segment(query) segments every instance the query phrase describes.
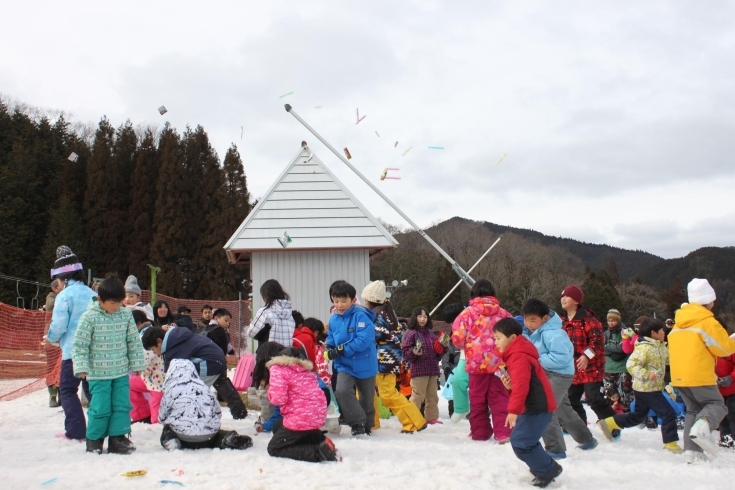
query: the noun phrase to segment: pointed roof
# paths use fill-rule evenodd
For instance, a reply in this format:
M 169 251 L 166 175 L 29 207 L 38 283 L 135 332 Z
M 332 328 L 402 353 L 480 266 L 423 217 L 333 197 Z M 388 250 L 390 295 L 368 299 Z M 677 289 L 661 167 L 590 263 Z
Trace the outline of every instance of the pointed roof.
M 353 249 L 380 249 L 396 247 L 398 243 L 379 221 L 373 216 L 306 145 L 298 153 L 224 246 L 230 262 L 237 263 L 244 254 L 255 251 L 284 251 L 278 239 L 286 233 L 292 240 L 285 250 Z

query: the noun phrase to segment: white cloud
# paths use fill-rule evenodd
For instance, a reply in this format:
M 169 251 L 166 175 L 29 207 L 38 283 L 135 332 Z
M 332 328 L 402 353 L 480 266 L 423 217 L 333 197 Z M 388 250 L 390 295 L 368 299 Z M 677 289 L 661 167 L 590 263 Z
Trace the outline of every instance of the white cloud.
M 17 2 L 3 9 L 7 19 L 33 19 L 33 23 L 9 21 L 0 32 L 0 44 L 13 47 L 0 53 L 0 90 L 30 104 L 68 110 L 84 120 L 96 121 L 106 113 L 117 126 L 126 119 L 162 125 L 167 120 L 180 130 L 201 123 L 221 157 L 233 141 L 241 149 L 252 194 L 261 196 L 305 140 L 373 212 L 396 224 L 402 220 L 282 109 L 286 101 L 338 149 L 349 147 L 355 164 L 421 226 L 456 215 L 590 241 L 647 250 L 665 256 L 679 256 L 704 245 L 733 244 L 730 192 L 735 181 L 733 125 L 735 118 L 735 32 L 731 29 L 735 8 L 730 2 L 708 2 L 708 9 L 689 2 L 476 2 L 472 4 L 418 1 L 357 3 L 276 1 L 264 3 L 220 2 L 204 7 L 194 2 L 128 2 L 116 6 L 92 1 L 71 3 Z M 377 183 L 378 174 L 384 166 L 400 167 L 401 181 Z M 368 118 L 355 126 L 355 107 Z M 170 112 L 161 118 L 155 109 L 164 103 Z M 497 168 L 493 165 L 504 152 L 509 155 Z

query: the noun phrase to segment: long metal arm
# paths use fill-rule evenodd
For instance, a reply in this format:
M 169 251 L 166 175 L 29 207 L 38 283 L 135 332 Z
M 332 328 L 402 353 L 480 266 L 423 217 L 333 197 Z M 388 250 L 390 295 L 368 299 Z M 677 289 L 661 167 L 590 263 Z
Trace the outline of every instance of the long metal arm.
M 436 311 L 462 283 L 461 279 L 447 294 L 436 306 L 430 313 L 429 316 L 432 316 Z M 498 243 L 501 238 L 499 237 L 489 248 L 477 261 L 467 272 L 471 273 Z
M 451 264 L 452 268 L 467 285 L 471 287 L 475 283 L 474 279 L 458 265 L 454 259 L 449 255 L 437 244 L 412 220 L 404 213 L 384 194 L 354 166 L 293 110 L 289 104 L 285 104 L 285 109 L 303 125 L 308 130 L 322 142 L 326 147 L 355 173 L 401 216 Z

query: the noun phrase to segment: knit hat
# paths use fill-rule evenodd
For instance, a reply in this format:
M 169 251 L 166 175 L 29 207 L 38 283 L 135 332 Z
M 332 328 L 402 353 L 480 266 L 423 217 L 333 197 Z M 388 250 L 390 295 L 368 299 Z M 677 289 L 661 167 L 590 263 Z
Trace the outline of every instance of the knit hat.
M 57 248 L 56 253 L 57 258 L 51 270 L 51 278 L 53 279 L 61 275 L 66 275 L 74 272 L 83 270 L 83 267 L 76 255 L 72 251 L 68 246 L 62 245 Z
M 361 296 L 365 300 L 375 304 L 383 304 L 386 299 L 386 287 L 384 282 L 380 281 L 375 281 L 368 284 L 363 290 Z
M 125 292 L 134 294 L 141 295 L 142 293 L 141 289 L 138 284 L 137 277 L 132 275 L 127 277 L 125 284 Z
M 620 312 L 616 309 L 610 309 L 607 314 L 607 319 L 609 320 L 613 319 L 619 321 L 621 321 L 621 316 Z
M 687 285 L 688 297 L 689 303 L 695 303 L 701 305 L 706 305 L 716 300 L 716 295 L 714 290 L 706 279 L 701 279 L 695 278 Z
M 580 288 L 574 285 L 570 285 L 563 290 L 561 294 L 562 297 L 566 296 L 571 298 L 579 304 L 582 304 L 584 298 L 584 294 Z

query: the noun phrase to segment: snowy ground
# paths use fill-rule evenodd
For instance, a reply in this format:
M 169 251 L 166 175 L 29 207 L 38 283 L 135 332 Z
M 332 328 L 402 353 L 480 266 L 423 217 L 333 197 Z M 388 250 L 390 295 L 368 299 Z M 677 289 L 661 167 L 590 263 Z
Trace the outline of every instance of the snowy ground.
M 447 420 L 446 402 L 441 400 L 441 408 L 444 425 L 430 427 L 421 433 L 412 435 L 400 434 L 396 418 L 381 421 L 382 427 L 370 437 L 352 438 L 348 432 L 332 437 L 345 460 L 341 463 L 312 464 L 268 457 L 266 449 L 270 434 L 255 435 L 253 424 L 258 412 L 252 412 L 246 420 L 232 421 L 227 408 L 223 409 L 223 428 L 235 429 L 254 438 L 254 447 L 245 451 L 210 450 L 165 452 L 159 444 L 160 426 L 135 424 L 132 437 L 138 449 L 132 456 L 86 454 L 83 444 L 53 437 L 63 429 L 63 411 L 48 408 L 45 389 L 10 402 L 0 402 L 0 460 L 4 469 L 0 489 L 40 488 L 41 483 L 57 477 L 47 488 L 56 489 L 96 488 L 111 489 L 178 488 L 160 484 L 159 480 L 179 480 L 187 488 L 246 489 L 376 488 L 385 489 L 472 489 L 476 488 L 529 489 L 531 477 L 526 467 L 515 458 L 510 445 L 500 446 L 493 442 L 473 442 L 468 437 L 469 425 L 466 420 L 456 425 Z M 612 489 L 629 488 L 653 490 L 666 488 L 694 490 L 728 487 L 727 481 L 735 481 L 735 452 L 724 451 L 715 463 L 687 465 L 682 456 L 663 452 L 660 433 L 636 428 L 625 430 L 621 442 L 608 443 L 595 426 L 592 431 L 601 443 L 593 452 L 574 450 L 574 441 L 567 436 L 568 458 L 561 462 L 565 472 L 549 489 Z M 148 470 L 144 477 L 125 478 L 122 473 L 141 469 Z M 176 476 L 173 469 L 184 469 L 184 475 Z

